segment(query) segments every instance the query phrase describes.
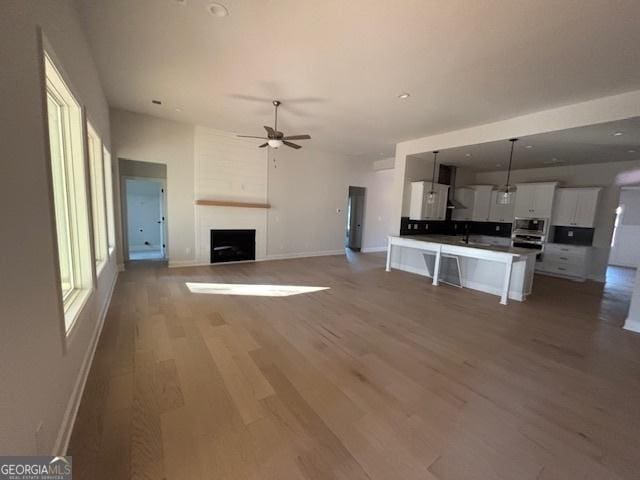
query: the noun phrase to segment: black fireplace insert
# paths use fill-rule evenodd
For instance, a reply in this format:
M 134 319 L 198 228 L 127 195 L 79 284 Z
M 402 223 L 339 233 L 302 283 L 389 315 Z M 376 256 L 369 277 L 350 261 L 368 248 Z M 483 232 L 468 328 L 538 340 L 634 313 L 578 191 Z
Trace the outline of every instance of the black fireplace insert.
M 255 260 L 255 229 L 224 229 L 220 230 L 210 230 L 211 259 L 211 263 L 217 263 Z

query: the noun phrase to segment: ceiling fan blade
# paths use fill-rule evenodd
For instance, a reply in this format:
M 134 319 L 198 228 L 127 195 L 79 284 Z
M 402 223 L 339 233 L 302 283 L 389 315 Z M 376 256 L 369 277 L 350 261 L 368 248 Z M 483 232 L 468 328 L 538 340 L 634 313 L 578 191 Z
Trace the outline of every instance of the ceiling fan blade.
M 283 144 L 295 149 L 300 149 L 301 147 L 301 146 L 287 141 L 283 140 Z
M 263 148 L 268 146 L 269 145 L 268 142 L 263 144 L 258 146 L 260 147 L 258 148 Z
M 311 139 L 311 136 L 307 134 L 301 134 L 303 135 L 298 135 L 286 136 L 281 139 L 283 140 L 304 140 Z
M 264 139 L 266 140 L 269 138 L 256 136 L 241 135 L 237 135 L 237 137 L 244 138 Z
M 275 138 L 276 134 L 276 133 L 273 128 L 272 128 L 268 126 L 264 126 L 264 127 L 268 134 L 269 138 Z

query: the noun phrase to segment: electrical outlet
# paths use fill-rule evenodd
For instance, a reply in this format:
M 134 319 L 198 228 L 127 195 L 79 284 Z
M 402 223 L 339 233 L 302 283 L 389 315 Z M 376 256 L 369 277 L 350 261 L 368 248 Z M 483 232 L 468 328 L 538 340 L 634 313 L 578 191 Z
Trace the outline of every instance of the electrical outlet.
M 495 229 L 496 231 L 500 231 L 500 226 L 496 226 Z
M 428 230 L 429 228 L 429 224 L 425 224 L 425 230 Z
M 186 254 L 190 254 L 191 253 L 191 249 L 192 248 L 189 247 L 185 248 L 185 252 Z
M 568 237 L 572 237 L 574 236 L 574 232 L 573 231 L 569 231 L 568 233 Z

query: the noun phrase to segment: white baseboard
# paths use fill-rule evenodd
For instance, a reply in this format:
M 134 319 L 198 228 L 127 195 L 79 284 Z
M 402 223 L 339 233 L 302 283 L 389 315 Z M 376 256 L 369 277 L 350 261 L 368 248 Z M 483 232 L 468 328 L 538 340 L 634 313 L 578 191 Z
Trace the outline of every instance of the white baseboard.
M 640 333 L 640 321 L 627 318 L 623 327 L 623 329 L 634 332 L 639 333 Z
M 385 252 L 387 251 L 387 246 L 381 246 L 379 247 L 366 247 L 361 249 L 361 252 L 364 253 Z
M 75 384 L 64 415 L 56 440 L 52 454 L 54 456 L 66 454 L 78 411 L 82 398 L 97 346 L 102 330 L 108 309 L 110 305 L 114 289 L 118 276 L 118 272 L 116 272 L 107 296 L 102 306 L 90 344 L 86 351 L 81 367 L 80 372 Z
M 305 252 L 282 254 L 273 254 L 269 255 L 260 261 L 282 260 L 287 259 L 303 258 L 323 256 L 344 255 L 346 250 L 341 249 L 339 250 L 326 251 L 312 252 Z
M 225 262 L 221 263 L 211 263 L 207 261 L 192 260 L 182 261 L 172 261 L 170 259 L 168 264 L 169 268 L 194 267 L 199 266 L 218 266 L 227 265 L 248 263 L 268 261 L 292 259 L 301 258 L 305 258 L 323 256 L 344 255 L 345 253 L 344 249 L 339 250 L 314 252 L 304 252 L 288 254 L 272 254 L 262 258 L 258 258 L 254 261 Z

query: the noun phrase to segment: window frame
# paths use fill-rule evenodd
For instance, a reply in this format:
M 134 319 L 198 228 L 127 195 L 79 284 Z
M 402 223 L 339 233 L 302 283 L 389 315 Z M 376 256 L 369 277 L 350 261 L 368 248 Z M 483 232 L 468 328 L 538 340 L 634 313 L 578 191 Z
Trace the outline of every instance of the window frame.
M 100 137 L 89 121 L 86 122 L 87 132 L 87 148 L 89 164 L 90 194 L 91 200 L 93 249 L 97 275 L 100 275 L 109 258 L 108 242 L 107 235 L 105 187 L 104 169 L 103 146 L 102 141 Z
M 113 255 L 116 245 L 114 198 L 113 179 L 113 165 L 111 153 L 103 143 L 103 154 L 104 176 L 105 189 L 106 207 L 107 235 L 108 256 Z
M 57 282 L 63 317 L 62 324 L 65 340 L 74 332 L 78 317 L 94 290 L 93 259 L 91 248 L 92 242 L 90 229 L 85 138 L 86 140 L 85 114 L 84 109 L 66 80 L 53 55 L 43 40 L 42 56 L 43 88 L 43 103 L 45 130 L 46 154 L 48 162 L 53 236 Z M 53 171 L 54 160 L 62 162 L 61 169 L 64 175 L 63 191 L 65 220 L 67 222 L 70 248 L 70 273 L 73 277 L 71 290 L 63 294 L 58 243 L 58 230 L 59 220 L 56 213 L 55 190 L 61 186 L 54 184 Z M 60 108 L 59 123 L 61 132 L 60 159 L 55 159 L 52 153 L 49 123 L 49 97 Z

